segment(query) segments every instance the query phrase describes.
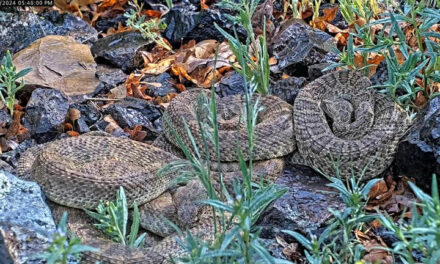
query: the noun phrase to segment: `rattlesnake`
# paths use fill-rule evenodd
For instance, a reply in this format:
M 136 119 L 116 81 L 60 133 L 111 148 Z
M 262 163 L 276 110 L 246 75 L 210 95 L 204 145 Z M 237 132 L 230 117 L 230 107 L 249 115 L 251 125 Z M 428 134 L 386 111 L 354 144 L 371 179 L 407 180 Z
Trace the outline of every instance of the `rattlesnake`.
M 410 123 L 407 115 L 403 110 L 384 94 L 380 94 L 369 88 L 371 84 L 370 80 L 358 71 L 343 70 L 324 75 L 301 89 L 294 103 L 294 128 L 298 150 L 305 164 L 313 167 L 330 176 L 335 176 L 335 164 L 339 162 L 339 176 L 345 178 L 353 175 L 360 176 L 365 168 L 364 180 L 377 176 L 389 166 L 393 159 L 399 139 L 402 137 Z
M 365 178 L 374 177 L 385 169 L 391 161 L 399 139 L 408 124 L 406 114 L 385 96 L 367 89 L 370 84 L 367 78 L 356 72 L 343 71 L 323 76 L 301 90 L 294 104 L 294 112 L 288 104 L 273 96 L 259 97 L 263 109 L 258 115 L 254 139 L 254 159 L 263 162 L 272 161 L 293 151 L 296 145 L 306 163 L 330 175 L 334 172 L 330 155 L 341 158 L 340 175 L 344 177 L 350 175 L 350 166 L 357 172 L 361 171 L 372 157 L 376 157 L 366 172 Z M 168 188 L 176 175 L 172 174 L 159 177 L 155 174 L 160 167 L 180 158 L 157 147 L 125 139 L 110 137 L 81 136 L 56 141 L 29 150 L 20 161 L 17 171 L 19 176 L 27 177 L 38 182 L 49 199 L 59 204 L 77 208 L 95 208 L 100 200 L 113 200 L 118 186 L 125 187 L 129 205 L 135 200 L 139 204 L 144 204 L 156 198 Z M 165 263 L 169 254 L 176 255 L 182 254 L 182 250 L 171 235 L 155 246 L 142 249 L 130 249 L 101 237 L 87 222 L 83 212 L 65 207 L 73 213 L 69 226 L 89 244 L 102 250 L 97 253 L 85 253 L 85 262 L 90 263 L 99 260 L 105 263 Z M 206 154 L 195 113 L 198 112 L 205 122 L 208 118 L 205 109 L 197 104 L 197 95 L 203 90 L 195 89 L 182 93 L 172 101 L 164 115 L 169 122 L 165 121 L 162 142 L 171 142 L 173 148 L 180 147 L 173 135 L 173 127 L 184 143 L 195 154 L 191 141 L 186 132 L 186 127 L 190 130 L 203 158 L 208 154 L 215 161 L 214 143 L 207 139 L 208 149 Z M 217 99 L 219 123 L 220 157 L 221 163 L 237 161 L 237 146 L 241 148 L 244 158 L 248 159 L 248 141 L 245 120 L 242 115 L 243 97 L 238 97 Z M 201 223 L 191 230 L 212 239 L 212 225 L 201 216 Z M 257 170 L 263 170 L 264 166 L 256 166 Z M 273 169 L 279 170 L 276 161 Z
M 87 243 L 100 249 L 100 253 L 90 252 L 84 253 L 84 262 L 91 263 L 99 259 L 103 263 L 162 263 L 167 261 L 169 254 L 176 255 L 182 254 L 183 251 L 172 236 L 166 237 L 157 246 L 141 249 L 130 249 L 112 242 L 101 236 L 91 226 L 82 211 L 73 208 L 95 209 L 101 201 L 112 201 L 119 186 L 124 187 L 128 206 L 135 201 L 140 205 L 146 204 L 164 192 L 173 184 L 176 174 L 157 175 L 158 169 L 171 162 L 180 159 L 174 155 L 154 146 L 122 138 L 96 135 L 84 135 L 79 137 L 62 139 L 32 148 L 24 154 L 19 163 L 17 173 L 19 177 L 36 181 L 50 200 L 58 204 L 54 210 L 67 210 L 71 215 L 68 226 Z M 291 106 L 275 97 L 268 96 L 259 98 L 263 110 L 259 113 L 255 132 L 255 158 L 260 160 L 274 158 L 254 167 L 255 175 L 279 173 L 283 166 L 276 159 L 292 151 L 294 146 Z M 238 96 L 229 99 L 236 104 L 219 100 L 219 112 L 226 111 L 235 117 L 223 122 L 224 115 L 220 115 L 220 145 L 233 144 L 230 146 L 221 148 L 222 161 L 237 161 L 237 143 L 240 143 L 245 159 L 248 158 L 247 138 L 243 129 L 234 125 L 238 113 L 234 111 L 242 107 L 243 97 Z M 186 131 L 180 118 L 185 118 L 194 135 L 196 143 L 201 146 L 201 139 L 197 129 L 194 125 L 194 109 L 187 105 L 194 105 L 194 95 L 199 94 L 202 90 L 183 92 L 171 103 L 166 113 L 172 120 L 177 131 Z M 200 233 L 209 239 L 212 235 L 211 219 L 201 216 L 199 224 L 190 230 L 196 233 Z M 227 171 L 224 175 L 237 175 L 235 171 Z M 264 148 L 266 144 L 276 144 L 269 147 L 273 153 Z M 183 133 L 181 135 L 185 143 L 190 143 Z M 170 127 L 164 126 L 165 134 L 169 133 Z M 178 107 L 185 107 L 184 112 Z M 68 206 L 60 209 L 60 205 Z

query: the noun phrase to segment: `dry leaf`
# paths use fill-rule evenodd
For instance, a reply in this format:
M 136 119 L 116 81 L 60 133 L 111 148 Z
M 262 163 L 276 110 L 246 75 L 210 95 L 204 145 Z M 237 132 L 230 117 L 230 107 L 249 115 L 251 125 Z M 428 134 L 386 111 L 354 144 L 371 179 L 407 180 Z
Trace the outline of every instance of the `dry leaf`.
M 338 6 L 334 6 L 336 7 L 332 7 L 324 9 L 323 10 L 324 15 L 316 18 L 315 20 L 310 22 L 310 23 L 312 26 L 321 30 L 324 31 L 326 27 L 326 23 L 324 22 L 330 22 L 334 20 L 337 14 L 338 10 Z

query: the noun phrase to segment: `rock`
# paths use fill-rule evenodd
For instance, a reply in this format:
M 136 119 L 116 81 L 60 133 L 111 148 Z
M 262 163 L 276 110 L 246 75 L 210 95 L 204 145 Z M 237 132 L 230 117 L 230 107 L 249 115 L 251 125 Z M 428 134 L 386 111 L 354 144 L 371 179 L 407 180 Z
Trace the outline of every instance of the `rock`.
M 11 165 L 6 162 L 2 160 L 0 160 L 0 171 L 2 171 L 7 172 L 12 174 L 14 173 L 14 169 Z
M 126 26 L 126 23 L 127 17 L 124 16 L 124 14 L 119 14 L 119 15 L 109 18 L 105 18 L 104 20 L 100 20 L 96 21 L 94 26 L 97 31 L 100 32 L 106 32 L 111 28 L 118 28 L 118 23 L 121 23 L 122 26 Z
M 215 84 L 216 92 L 216 93 L 222 97 L 235 95 L 238 94 L 244 94 L 245 92 L 245 85 L 243 77 L 238 73 L 234 71 L 230 72 L 229 72 L 224 76 L 223 76 L 221 80 Z
M 11 115 L 8 113 L 2 110 L 0 110 L 0 127 L 5 127 L 9 125 L 12 121 Z
M 298 94 L 299 90 L 305 85 L 306 81 L 307 80 L 303 77 L 288 77 L 290 78 L 280 80 L 271 84 L 270 88 L 272 92 L 273 95 L 275 95 L 289 103 L 293 105 L 295 99 Z
M 304 233 L 308 231 L 315 231 L 325 223 L 333 215 L 327 210 L 330 208 L 342 210 L 345 206 L 337 193 L 330 193 L 335 190 L 326 186 L 329 182 L 311 169 L 307 167 L 297 165 L 288 168 L 276 182 L 276 184 L 287 188 L 287 193 L 274 202 L 261 216 L 257 224 L 262 227 L 261 238 L 272 238 L 276 235 L 281 234 L 281 230 L 285 230 L 300 231 Z
M 97 40 L 97 31 L 87 23 L 81 19 L 69 13 L 60 14 L 56 11 L 45 13 L 41 15 L 35 14 L 31 12 L 7 13 L 0 11 L 0 30 L 2 38 L 0 40 L 0 57 L 3 57 L 8 49 L 13 53 L 15 53 L 23 49 L 36 40 L 48 35 L 59 35 L 72 36 L 80 43 L 89 43 Z
M 163 73 L 158 76 L 153 76 L 147 77 L 142 80 L 145 84 L 147 88 L 146 90 L 146 94 L 152 97 L 165 96 L 171 93 L 175 93 L 178 91 L 174 87 L 173 85 L 174 81 L 169 74 L 165 72 L 166 73 Z
M 40 188 L 37 183 L 20 180 L 11 174 L 0 171 L 0 232 L 4 240 L 4 243 L 14 263 L 43 263 L 39 260 L 30 260 L 35 254 L 40 253 L 49 245 L 49 240 L 51 237 L 51 233 L 55 231 L 56 227 L 49 209 L 45 202 Z
M 395 168 L 397 175 L 405 175 L 414 178 L 416 185 L 427 191 L 431 188 L 432 173 L 437 174 L 440 180 L 440 97 L 434 97 L 419 113 L 412 127 L 399 143 L 395 161 Z
M 22 153 L 26 151 L 29 148 L 36 145 L 36 144 L 35 140 L 31 139 L 26 139 L 26 140 L 22 142 L 14 149 L 10 151 L 4 153 L 0 156 L 2 160 L 6 162 L 14 167 L 16 167 L 19 159 L 20 158 Z
M 273 38 L 271 45 L 271 51 L 278 62 L 277 65 L 271 66 L 271 71 L 276 72 L 280 72 L 288 67 L 300 71 L 294 75 L 297 76 L 306 76 L 307 72 L 307 66 L 325 62 L 325 55 L 336 48 L 333 37 L 323 31 L 313 28 L 302 21 L 302 20 L 292 19 L 282 24 L 282 25 L 279 31 Z
M 48 36 L 37 40 L 30 45 L 13 56 L 13 62 L 18 71 L 27 68 L 34 68 L 31 72 L 24 77 L 26 84 L 52 88 L 63 92 L 70 97 L 90 94 L 94 92 L 99 82 L 95 75 L 96 65 L 89 48 L 87 45 L 77 43 L 73 38 L 61 36 Z
M 234 25 L 227 19 L 227 15 L 232 13 L 229 10 L 216 8 L 204 10 L 198 12 L 196 6 L 189 4 L 188 5 L 174 6 L 165 16 L 164 20 L 167 25 L 167 29 L 165 30 L 164 35 L 171 44 L 175 45 L 179 45 L 181 41 L 186 42 L 190 40 L 195 40 L 197 43 L 209 39 L 213 39 L 222 42 L 224 39 L 223 35 L 214 27 L 215 22 L 229 33 L 234 35 Z M 236 27 L 237 33 L 240 39 L 245 39 L 246 33 L 242 27 Z
M 98 78 L 100 82 L 99 86 L 95 89 L 95 94 L 106 94 L 112 89 L 124 83 L 128 77 L 121 69 L 117 68 L 113 68 L 105 66 L 99 65 L 97 68 L 96 75 Z
M 153 122 L 161 117 L 161 112 L 160 114 L 159 108 L 149 101 L 144 100 L 137 98 L 131 97 L 127 97 L 121 101 L 116 103 L 109 106 L 104 110 L 104 114 L 111 115 L 120 127 L 133 129 L 137 125 L 141 125 L 148 129 L 148 130 L 157 132 L 157 127 L 153 126 Z
M 71 105 L 71 108 L 75 108 L 81 112 L 81 117 L 79 118 L 85 121 L 85 122 L 89 127 L 95 124 L 100 118 L 102 114 L 100 112 L 97 107 L 93 103 L 89 102 L 87 103 L 76 103 Z
M 383 61 L 381 61 L 376 69 L 376 71 L 370 79 L 372 83 L 372 85 L 380 85 L 384 83 L 388 80 L 388 71 L 387 67 L 386 62 L 384 59 Z
M 127 89 L 125 85 L 126 84 L 122 84 L 110 90 L 108 94 L 108 98 L 119 99 L 124 99 L 126 96 L 127 98 Z
M 26 106 L 26 111 L 23 120 L 23 125 L 30 130 L 31 136 L 36 139 L 38 143 L 43 143 L 54 139 L 58 134 L 58 129 L 65 120 L 69 105 L 68 99 L 64 94 L 57 90 L 45 89 L 38 88 L 32 92 L 32 94 Z
M 331 66 L 331 63 L 318 63 L 320 64 L 315 64 L 308 67 L 308 79 L 309 81 L 313 81 L 318 78 L 326 74 L 336 70 L 337 69 L 332 69 L 324 72 L 321 70 L 323 70 L 328 67 Z
M 98 62 L 107 63 L 121 69 L 125 72 L 129 72 L 142 65 L 143 61 L 141 56 L 138 56 L 138 52 L 148 50 L 154 46 L 152 41 L 144 39 L 139 32 L 131 31 L 126 31 L 110 35 L 98 40 L 91 48 L 92 53 L 96 58 Z

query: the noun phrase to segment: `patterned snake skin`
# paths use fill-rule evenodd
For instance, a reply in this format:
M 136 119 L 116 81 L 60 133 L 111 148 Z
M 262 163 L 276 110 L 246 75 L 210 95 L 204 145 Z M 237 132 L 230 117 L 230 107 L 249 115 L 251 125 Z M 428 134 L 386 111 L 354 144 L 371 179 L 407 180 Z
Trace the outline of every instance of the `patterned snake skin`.
M 304 163 L 317 169 L 329 176 L 335 176 L 335 169 L 334 164 L 339 160 L 339 177 L 349 177 L 353 173 L 358 176 L 366 169 L 363 180 L 373 178 L 383 172 L 392 162 L 399 140 L 405 132 L 410 122 L 406 113 L 390 99 L 385 95 L 377 93 L 369 88 L 371 84 L 368 78 L 359 72 L 343 70 L 325 75 L 311 83 L 300 91 L 294 103 L 294 127 L 298 150 L 303 159 Z

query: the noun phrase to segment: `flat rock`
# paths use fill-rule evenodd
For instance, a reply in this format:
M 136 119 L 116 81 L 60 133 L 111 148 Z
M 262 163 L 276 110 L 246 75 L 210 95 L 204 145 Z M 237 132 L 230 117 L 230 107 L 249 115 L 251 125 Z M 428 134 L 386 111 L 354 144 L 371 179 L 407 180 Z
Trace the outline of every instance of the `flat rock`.
M 139 32 L 131 31 L 126 31 L 110 35 L 98 40 L 91 48 L 92 53 L 99 62 L 106 63 L 121 69 L 125 72 L 129 72 L 142 65 L 143 63 L 142 57 L 138 55 L 140 51 L 145 51 L 151 49 L 153 46 L 152 41 L 144 39 Z
M 141 125 L 148 129 L 153 131 L 158 129 L 154 124 L 155 121 L 161 117 L 161 114 L 158 107 L 153 104 L 152 102 L 132 97 L 127 97 L 121 101 L 113 104 L 108 107 L 102 112 L 107 115 L 111 115 L 113 118 L 121 128 L 127 128 L 133 129 L 137 125 Z
M 287 168 L 283 174 L 276 182 L 277 185 L 286 187 L 287 191 L 284 195 L 273 203 L 261 216 L 257 224 L 262 227 L 261 238 L 272 238 L 276 235 L 281 234 L 281 230 L 288 230 L 304 232 L 316 230 L 324 224 L 333 215 L 327 210 L 330 208 L 342 210 L 345 207 L 342 200 L 332 188 L 325 186 L 330 182 L 309 168 L 300 165 Z
M 98 86 L 95 91 L 95 94 L 106 94 L 112 90 L 110 89 L 113 89 L 122 84 L 125 82 L 128 76 L 120 69 L 101 65 L 98 65 L 96 73 L 96 75 L 101 83 Z
M 271 67 L 272 72 L 280 72 L 289 66 L 294 67 L 301 68 L 315 64 L 324 62 L 325 55 L 330 52 L 336 47 L 332 36 L 320 30 L 315 29 L 305 23 L 302 20 L 292 19 L 282 24 L 278 33 L 273 38 L 270 48 L 272 53 L 278 62 L 277 65 Z M 306 72 L 302 74 L 307 74 L 307 70 Z M 303 67 L 298 67 L 299 65 Z
M 413 126 L 399 144 L 395 161 L 395 169 L 398 175 L 405 175 L 414 178 L 416 185 L 427 191 L 431 188 L 432 173 L 440 175 L 440 97 L 436 97 L 429 102 L 425 107 L 417 116 Z
M 147 77 L 142 80 L 147 88 L 146 90 L 146 94 L 152 97 L 165 96 L 171 93 L 176 93 L 177 91 L 175 87 L 173 85 L 174 81 L 173 80 L 169 74 L 165 72 L 157 76 L 151 76 Z
M 96 68 L 96 64 L 88 46 L 86 45 L 77 43 L 73 38 L 62 36 L 48 36 L 37 40 L 30 45 L 13 56 L 13 62 L 18 71 L 29 67 L 33 69 L 30 73 L 25 76 L 24 79 L 27 85 L 47 87 L 59 90 L 69 96 L 76 96 L 90 94 L 94 92 L 99 82 L 95 75 Z
M 39 260 L 31 261 L 30 258 L 36 254 L 41 252 L 48 246 L 51 233 L 55 231 L 56 227 L 49 208 L 45 202 L 40 187 L 34 182 L 24 181 L 7 172 L 0 171 L 0 231 L 5 247 L 8 251 L 9 255 L 14 261 L 14 263 L 43 263 Z
M 68 98 L 61 92 L 57 90 L 37 88 L 39 89 L 34 90 L 26 106 L 26 111 L 23 120 L 23 125 L 30 130 L 31 136 L 36 139 L 38 143 L 43 143 L 53 139 L 58 135 L 58 129 L 65 120 L 69 105 Z
M 80 18 L 69 13 L 60 14 L 56 11 L 48 12 L 40 15 L 29 12 L 8 13 L 0 11 L 0 30 L 1 34 L 0 43 L 0 58 L 5 55 L 7 50 L 11 50 L 11 53 L 15 53 L 23 49 L 36 40 L 48 35 L 61 35 L 70 36 L 80 43 L 90 43 L 96 41 L 98 33 L 94 28 Z

